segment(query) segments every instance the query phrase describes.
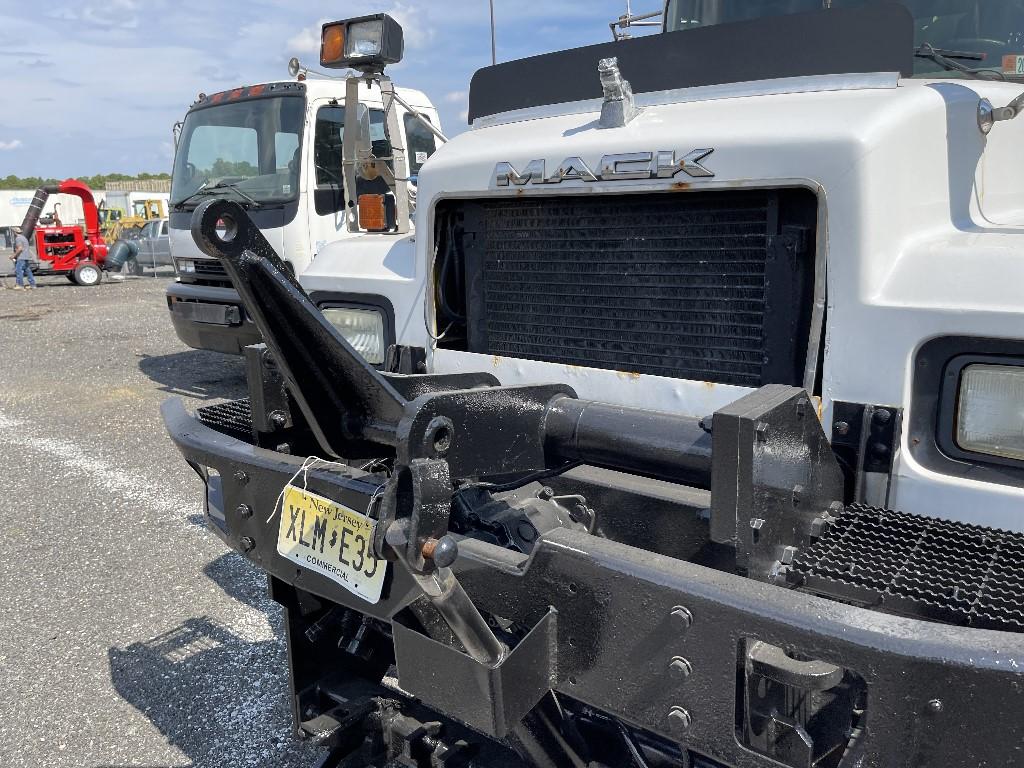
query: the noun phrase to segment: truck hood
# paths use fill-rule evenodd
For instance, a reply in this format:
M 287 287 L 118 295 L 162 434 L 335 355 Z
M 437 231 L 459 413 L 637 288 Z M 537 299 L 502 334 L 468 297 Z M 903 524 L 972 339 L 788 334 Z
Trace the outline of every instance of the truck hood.
M 599 128 L 600 100 L 556 105 L 478 119 L 472 129 L 445 145 L 429 160 L 420 177 L 417 260 L 427 266 L 432 256 L 433 210 L 442 198 L 617 193 L 748 187 L 805 186 L 819 198 L 818 248 L 828 262 L 828 328 L 848 349 L 868 342 L 862 330 L 864 305 L 927 305 L 920 277 L 906 266 L 925 258 L 935 264 L 960 264 L 966 256 L 1004 247 L 999 240 L 1024 233 L 1024 196 L 1019 192 L 1024 163 L 1024 119 L 1000 123 L 986 136 L 978 128 L 978 105 L 983 97 L 1002 107 L 1024 90 L 1022 85 L 981 81 L 900 79 L 895 73 L 799 78 L 696 88 L 636 96 L 643 111 L 623 128 Z M 496 165 L 506 162 L 523 175 L 532 161 L 543 160 L 548 177 L 570 158 L 578 158 L 598 176 L 606 155 L 670 152 L 678 159 L 695 150 L 713 150 L 699 161 L 713 176 L 694 176 L 680 170 L 674 177 L 498 185 Z M 623 373 L 587 370 L 580 396 L 631 404 L 657 393 L 658 407 L 703 415 L 735 398 L 733 388 L 643 376 L 644 387 L 623 387 Z M 880 379 L 891 385 L 891 402 L 901 402 L 906 358 L 900 356 L 889 372 L 846 370 L 840 363 L 826 365 L 823 395 L 877 403 Z M 554 364 L 493 359 L 502 382 L 562 381 L 581 372 Z M 991 287 L 1006 284 L 1005 277 L 979 278 L 957 287 L 959 303 L 988 308 L 1001 303 Z M 435 369 L 479 369 L 481 361 L 468 354 L 437 351 Z M 976 270 L 998 269 L 979 260 Z

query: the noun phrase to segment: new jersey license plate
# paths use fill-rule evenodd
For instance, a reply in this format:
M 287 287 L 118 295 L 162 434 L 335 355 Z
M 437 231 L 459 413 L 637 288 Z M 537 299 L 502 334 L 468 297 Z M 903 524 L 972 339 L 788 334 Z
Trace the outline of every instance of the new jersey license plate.
M 380 599 L 385 576 L 387 563 L 372 556 L 372 543 L 376 522 L 368 517 L 341 504 L 289 484 L 285 489 L 277 545 L 277 552 L 300 567 L 316 572 L 336 582 L 346 589 L 370 603 L 377 603 Z

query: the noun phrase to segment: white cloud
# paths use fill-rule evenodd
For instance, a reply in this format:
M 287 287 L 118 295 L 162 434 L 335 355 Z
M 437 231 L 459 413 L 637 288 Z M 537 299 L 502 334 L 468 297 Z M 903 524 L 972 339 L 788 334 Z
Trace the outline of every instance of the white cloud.
M 0 141 L 0 151 L 5 151 L 18 149 L 23 145 L 21 140 L 17 139 L 7 141 Z
M 458 104 L 463 103 L 468 99 L 468 92 L 464 90 L 448 92 L 442 99 L 447 103 Z
M 408 48 L 415 49 L 424 47 L 434 40 L 436 30 L 429 22 L 421 7 L 416 7 L 407 2 L 395 2 L 389 13 L 403 28 L 404 40 Z
M 285 44 L 285 49 L 290 53 L 304 53 L 310 55 L 314 54 L 319 58 L 319 44 L 321 44 L 321 28 L 332 19 L 327 18 L 323 18 L 315 24 L 305 28 L 296 35 L 291 36 Z

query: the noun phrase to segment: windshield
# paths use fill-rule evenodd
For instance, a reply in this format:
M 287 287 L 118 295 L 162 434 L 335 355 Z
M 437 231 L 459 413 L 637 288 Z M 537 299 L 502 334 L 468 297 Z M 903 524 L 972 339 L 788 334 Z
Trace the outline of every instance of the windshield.
M 193 111 L 186 118 L 176 156 L 172 179 L 171 202 L 177 204 L 199 192 L 189 203 L 198 204 L 204 196 L 212 194 L 234 194 L 230 187 L 224 185 L 219 191 L 208 189 L 219 184 L 237 186 L 236 196 L 242 201 L 245 195 L 262 204 L 281 203 L 294 199 L 298 195 L 300 168 L 299 157 L 306 99 L 299 96 L 281 96 L 226 103 Z
M 914 17 L 915 49 L 928 44 L 943 55 L 967 67 L 991 70 L 1010 76 L 1024 76 L 1024 0 L 901 0 Z M 865 5 L 867 0 L 669 0 L 666 16 L 667 31 L 674 31 L 757 18 L 826 9 Z M 940 64 L 925 58 L 916 58 L 915 76 L 960 76 L 954 72 L 946 72 Z

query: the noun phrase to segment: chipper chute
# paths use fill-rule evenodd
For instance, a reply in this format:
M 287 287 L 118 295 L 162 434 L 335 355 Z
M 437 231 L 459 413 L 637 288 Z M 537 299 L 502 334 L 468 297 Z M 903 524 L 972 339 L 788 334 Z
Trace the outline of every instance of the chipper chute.
M 401 374 L 377 370 L 363 361 L 318 310 L 236 203 L 211 199 L 194 212 L 193 236 L 206 252 L 220 258 L 267 343 L 248 350 L 250 398 L 187 415 L 179 401 L 164 405 L 165 420 L 182 453 L 207 481 L 208 524 L 228 543 L 269 574 L 272 596 L 286 608 L 294 709 L 300 731 L 333 748 L 333 765 L 476 766 L 699 766 L 820 768 L 1013 765 L 1024 738 L 1024 614 L 1010 597 L 1020 593 L 1024 536 L 845 503 L 844 473 L 818 421 L 815 403 L 802 388 L 768 385 L 701 419 L 586 401 L 566 385 L 503 386 L 490 374 Z

